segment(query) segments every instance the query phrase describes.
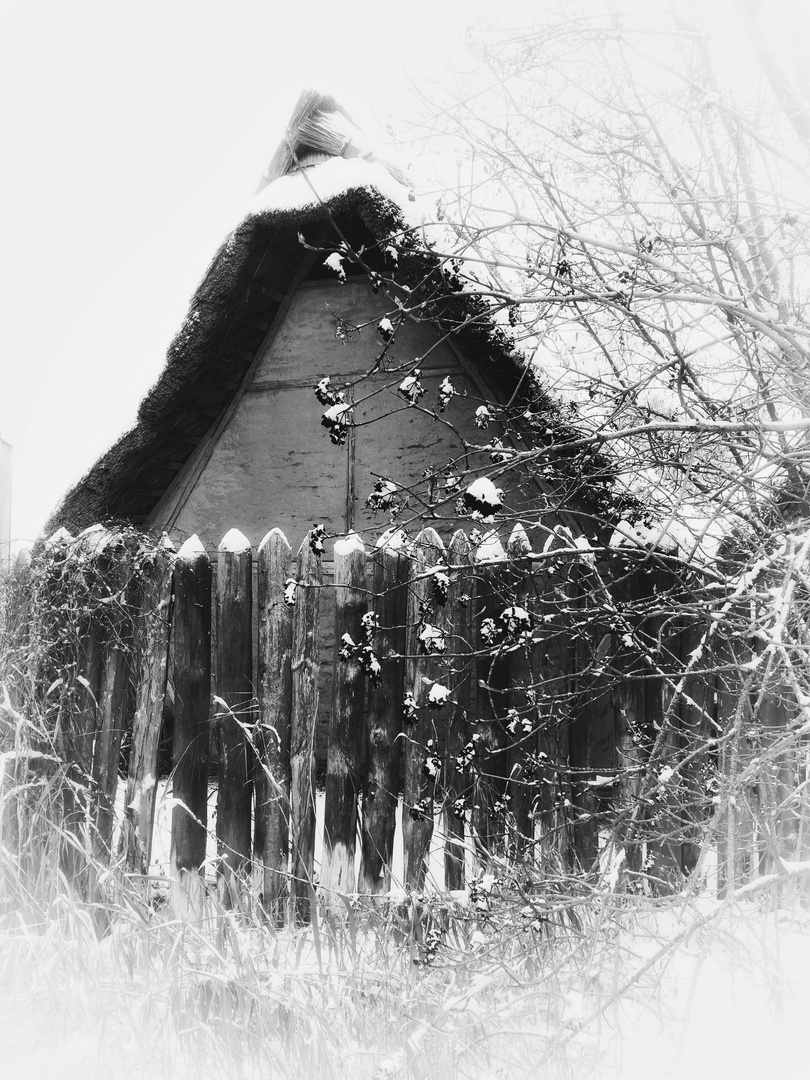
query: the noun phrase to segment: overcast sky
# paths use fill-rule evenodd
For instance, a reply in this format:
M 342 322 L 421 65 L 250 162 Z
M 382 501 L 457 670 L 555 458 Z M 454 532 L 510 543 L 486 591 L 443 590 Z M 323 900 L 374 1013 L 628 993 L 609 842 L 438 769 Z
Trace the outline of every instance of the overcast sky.
M 400 4 L 346 0 L 273 3 L 250 0 L 141 0 L 136 4 L 107 0 L 0 0 L 0 87 L 3 167 L 0 173 L 1 280 L 0 435 L 15 447 L 13 539 L 33 538 L 62 494 L 133 421 L 138 402 L 160 372 L 167 345 L 184 316 L 188 299 L 218 245 L 243 210 L 279 140 L 298 92 L 313 83 L 334 93 L 358 114 L 407 116 L 417 109 L 406 76 L 429 94 L 431 81 L 445 82 L 452 64 L 465 65 L 465 32 L 485 22 L 519 25 L 533 5 L 525 0 L 413 0 Z M 795 15 L 803 9 L 798 0 L 779 0 Z

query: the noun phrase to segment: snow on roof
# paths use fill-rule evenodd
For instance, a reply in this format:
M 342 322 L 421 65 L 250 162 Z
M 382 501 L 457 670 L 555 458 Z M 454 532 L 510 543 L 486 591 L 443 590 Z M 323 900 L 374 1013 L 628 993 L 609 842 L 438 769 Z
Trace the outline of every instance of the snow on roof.
M 259 216 L 269 213 L 303 212 L 328 203 L 351 189 L 373 189 L 400 208 L 407 225 L 420 225 L 426 216 L 424 204 L 416 202 L 409 189 L 397 180 L 381 162 L 354 158 L 333 157 L 316 164 L 307 166 L 280 177 L 261 190 L 251 202 L 246 216 Z

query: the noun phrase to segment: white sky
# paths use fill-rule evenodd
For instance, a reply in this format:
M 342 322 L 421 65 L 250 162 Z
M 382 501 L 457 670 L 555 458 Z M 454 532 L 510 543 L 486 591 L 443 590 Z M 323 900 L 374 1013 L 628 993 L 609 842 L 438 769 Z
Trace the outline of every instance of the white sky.
M 116 0 L 0 0 L 0 125 L 3 165 L 0 171 L 0 436 L 14 445 L 13 540 L 33 539 L 62 494 L 133 421 L 139 400 L 160 373 L 167 345 L 182 321 L 189 298 L 215 250 L 251 196 L 301 89 L 313 84 L 335 93 L 355 114 L 410 115 L 417 108 L 405 72 L 429 98 L 431 82 L 446 83 L 451 65 L 463 62 L 466 29 L 484 22 L 520 26 L 541 0 L 410 0 L 405 4 L 350 0 L 269 3 L 263 0 L 145 0 L 125 5 Z M 797 17 L 800 0 L 781 0 L 777 8 Z

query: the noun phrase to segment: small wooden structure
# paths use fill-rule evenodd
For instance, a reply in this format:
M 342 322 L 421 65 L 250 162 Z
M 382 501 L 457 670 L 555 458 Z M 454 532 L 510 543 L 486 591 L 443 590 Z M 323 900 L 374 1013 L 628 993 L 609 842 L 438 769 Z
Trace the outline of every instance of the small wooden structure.
M 210 553 L 232 526 L 255 540 L 272 524 L 291 536 L 301 536 L 317 522 L 329 534 L 375 535 L 387 516 L 371 496 L 380 478 L 395 479 L 404 527 L 429 514 L 445 543 L 465 521 L 456 511 L 459 473 L 491 470 L 490 450 L 473 450 L 504 434 L 496 420 L 485 433 L 476 424 L 476 410 L 484 403 L 511 402 L 510 417 L 530 408 L 541 410 L 546 428 L 558 424 L 557 408 L 525 374 L 524 365 L 506 339 L 474 303 L 454 293 L 438 258 L 429 259 L 411 231 L 420 219 L 401 171 L 374 156 L 337 101 L 321 94 L 304 93 L 252 207 L 217 254 L 191 302 L 189 314 L 170 349 L 163 374 L 140 406 L 137 425 L 117 442 L 66 497 L 49 525 L 77 532 L 100 520 L 123 520 L 167 534 L 176 547 L 195 534 Z M 319 772 L 326 767 L 334 631 L 328 617 L 319 625 L 320 713 L 316 742 Z M 324 376 L 354 404 L 343 442 L 336 445 L 320 421 L 325 409 L 313 390 Z M 535 504 L 545 482 L 540 469 L 514 471 L 501 478 L 512 510 Z M 418 366 L 425 396 L 412 408 L 397 387 Z M 417 293 L 431 318 L 404 317 L 398 304 Z M 455 392 L 443 412 L 438 388 L 449 379 Z M 347 250 L 362 254 L 360 262 L 343 257 L 339 276 L 330 266 Z M 332 581 L 333 563 L 327 556 L 322 567 L 326 583 Z M 550 512 L 543 519 L 552 526 L 563 518 Z M 396 329 L 389 341 L 385 319 Z

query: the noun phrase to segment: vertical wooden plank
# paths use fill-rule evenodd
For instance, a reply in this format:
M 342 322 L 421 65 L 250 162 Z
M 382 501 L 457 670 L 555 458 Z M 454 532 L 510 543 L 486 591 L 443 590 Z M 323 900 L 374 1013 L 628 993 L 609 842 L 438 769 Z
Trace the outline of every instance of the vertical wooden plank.
M 532 678 L 537 694 L 538 725 L 535 815 L 538 860 L 550 873 L 565 874 L 574 868 L 575 833 L 570 740 L 571 720 L 576 687 L 576 673 L 574 641 L 577 635 L 575 615 L 577 589 L 568 563 L 551 570 L 544 561 L 533 573 L 534 606 L 537 646 L 532 655 Z
M 346 651 L 363 644 L 365 640 L 362 619 L 367 609 L 365 568 L 367 554 L 358 533 L 350 532 L 347 536 L 336 541 L 334 548 L 335 643 L 333 664 L 332 703 L 328 744 L 324 818 L 324 837 L 321 885 L 326 893 L 355 891 L 355 844 L 359 795 L 361 790 L 361 766 L 364 741 L 363 735 L 365 672 L 357 654 L 346 655 Z
M 681 770 L 684 790 L 681 809 L 683 828 L 681 848 L 681 871 L 687 878 L 697 867 L 711 805 L 711 794 L 708 783 L 714 756 L 708 741 L 716 732 L 716 687 L 708 625 L 704 619 L 690 615 L 680 630 L 678 644 L 678 675 L 676 685 L 683 683 L 680 699 L 676 704 L 679 720 L 679 755 L 690 758 Z
M 304 539 L 298 554 L 297 597 L 293 620 L 291 739 L 290 757 L 291 779 L 291 818 L 290 835 L 292 859 L 291 896 L 294 914 L 302 921 L 308 920 L 313 879 L 315 825 L 315 768 L 314 745 L 318 708 L 318 668 L 317 631 L 320 591 L 324 578 L 316 531 L 312 529 Z
M 288 868 L 290 800 L 290 733 L 292 698 L 292 677 L 291 664 L 294 594 L 290 597 L 292 604 L 285 602 L 285 588 L 292 569 L 292 550 L 282 530 L 275 528 L 268 532 L 259 545 L 257 563 L 258 631 L 258 710 L 257 751 L 259 758 L 256 779 L 254 857 L 261 874 L 260 886 L 263 906 L 275 922 L 282 917 L 289 892 Z
M 75 547 L 87 557 L 85 577 L 88 583 L 88 601 L 91 609 L 82 620 L 79 633 L 79 645 L 76 669 L 76 709 L 66 725 L 66 756 L 78 772 L 80 784 L 88 785 L 92 779 L 94 742 L 100 719 L 99 714 L 100 697 L 104 666 L 104 640 L 106 635 L 97 611 L 98 602 L 109 565 L 103 553 L 114 543 L 114 534 L 102 525 L 93 525 L 82 531 L 76 538 Z
M 588 874 L 598 862 L 600 800 L 592 781 L 601 773 L 615 773 L 616 755 L 613 702 L 607 670 L 610 666 L 615 648 L 615 639 L 608 621 L 600 616 L 603 611 L 603 596 L 594 569 L 577 565 L 570 568 L 572 608 L 576 612 L 573 654 L 573 665 L 576 673 L 574 702 L 569 730 L 570 775 L 575 806 L 574 837 L 574 854 L 580 870 Z M 605 746 L 609 734 L 610 746 Z
M 104 550 L 100 565 L 103 569 L 101 583 L 102 600 L 109 600 L 104 627 L 104 651 L 98 713 L 98 723 L 93 756 L 93 775 L 96 805 L 96 829 L 94 839 L 94 853 L 99 860 L 106 862 L 110 858 L 122 739 L 131 717 L 132 703 L 132 607 L 136 599 L 132 589 L 132 554 L 119 534 L 113 538 Z
M 433 828 L 433 802 L 436 775 L 431 761 L 440 751 L 435 713 L 443 712 L 431 706 L 430 695 L 434 687 L 446 687 L 447 666 L 442 658 L 447 650 L 447 623 L 444 599 L 436 587 L 435 576 L 427 571 L 446 563 L 444 546 L 436 531 L 428 526 L 417 535 L 411 566 L 408 614 L 408 658 L 406 666 L 406 689 L 411 693 L 417 709 L 415 722 L 405 719 L 403 837 L 405 886 L 417 890 L 423 888 Z M 433 755 L 428 748 L 429 741 L 433 741 Z M 449 701 L 442 708 L 449 708 Z
M 199 538 L 194 534 L 180 547 L 174 567 L 174 603 L 172 628 L 175 704 L 173 750 L 173 797 L 171 851 L 172 874 L 181 885 L 192 884 L 205 859 L 206 845 L 209 723 L 211 680 L 211 606 L 212 572 L 211 563 Z
M 476 644 L 478 689 L 475 733 L 478 737 L 475 765 L 477 771 L 473 812 L 471 816 L 476 852 L 481 866 L 487 869 L 493 857 L 502 857 L 504 853 L 505 828 L 503 804 L 507 786 L 506 735 L 504 720 L 507 709 L 507 657 L 502 642 L 496 638 L 494 642 L 486 640 L 483 630 L 489 620 L 498 628 L 501 624 L 501 616 L 507 605 L 504 590 L 504 578 L 507 556 L 496 532 L 492 530 L 477 549 L 474 557 L 478 567 L 476 591 L 477 604 Z
M 253 715 L 252 644 L 252 559 L 250 542 L 238 529 L 230 529 L 218 547 L 216 673 L 218 720 L 220 739 L 216 830 L 219 861 L 220 898 L 228 905 L 237 903 L 241 884 L 250 865 L 253 753 L 247 729 L 252 728 Z
M 543 777 L 539 786 L 534 783 L 527 766 L 529 758 L 536 758 L 538 747 L 538 718 L 532 668 L 533 641 L 529 630 L 529 638 L 523 641 L 510 639 L 506 641 L 508 672 L 508 704 L 506 769 L 508 778 L 509 818 L 514 826 L 514 836 L 509 838 L 512 854 L 519 863 L 534 858 L 534 829 L 533 800 L 538 787 L 544 809 L 550 810 L 553 789 L 548 782 L 553 777 Z M 531 546 L 524 527 L 518 522 L 511 532 L 507 545 L 509 560 L 509 600 L 512 607 L 528 614 L 533 604 Z
M 379 681 L 368 685 L 366 775 L 363 797 L 362 859 L 357 891 L 375 894 L 390 891 L 401 758 L 402 704 L 404 696 L 408 561 L 403 552 L 401 532 L 390 531 L 379 538 L 375 552 L 373 584 L 374 610 L 378 625 L 374 640 L 374 649 L 381 665 Z
M 650 750 L 658 742 L 662 759 L 673 746 L 675 727 L 669 723 L 664 727 L 664 681 L 659 671 L 667 663 L 669 640 L 662 627 L 661 607 L 667 594 L 669 579 L 656 563 L 651 553 L 645 552 L 631 561 L 618 556 L 609 590 L 625 613 L 620 634 L 616 636 L 613 669 L 614 728 L 619 776 L 617 806 L 620 815 L 616 834 L 625 849 L 624 868 L 644 877 L 644 888 L 661 888 L 665 878 L 671 879 L 675 861 L 680 866 L 680 851 L 675 860 L 660 839 L 671 827 L 663 806 L 659 806 L 658 823 L 654 832 L 649 829 L 647 809 L 642 798 Z M 648 868 L 653 865 L 656 873 L 649 875 Z
M 465 818 L 469 813 L 472 800 L 468 772 L 462 765 L 464 748 L 470 737 L 469 719 L 474 709 L 476 693 L 476 667 L 473 653 L 475 634 L 475 572 L 471 561 L 472 547 L 465 533 L 460 529 L 452 536 L 448 550 L 448 560 L 453 572 L 447 606 L 447 621 L 452 633 L 449 648 L 453 658 L 450 679 L 451 696 L 445 762 L 443 823 L 446 837 L 444 858 L 445 886 L 448 890 L 462 890 L 465 882 Z
M 136 699 L 133 723 L 133 738 L 127 782 L 122 843 L 126 866 L 132 872 L 147 873 L 151 863 L 154 811 L 157 783 L 157 763 L 167 679 L 171 618 L 172 585 L 175 548 L 165 533 L 158 549 L 144 570 L 143 594 L 140 614 L 141 638 L 136 679 Z
M 799 783 L 801 739 L 790 735 L 791 729 L 796 730 L 798 705 L 784 672 L 779 670 L 779 659 L 772 654 L 766 662 L 762 685 L 758 697 L 755 717 L 758 724 L 760 745 L 754 747 L 761 760 L 756 784 L 759 812 L 770 835 L 767 845 L 765 836 L 760 836 L 761 849 L 758 869 L 761 874 L 779 872 L 780 868 L 774 855 L 782 859 L 799 861 L 802 857 L 799 845 L 800 800 L 797 794 Z

